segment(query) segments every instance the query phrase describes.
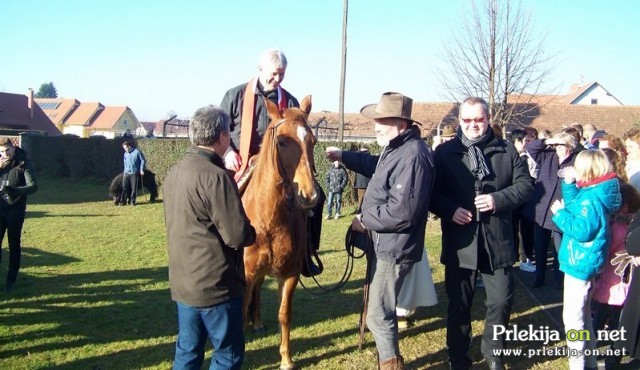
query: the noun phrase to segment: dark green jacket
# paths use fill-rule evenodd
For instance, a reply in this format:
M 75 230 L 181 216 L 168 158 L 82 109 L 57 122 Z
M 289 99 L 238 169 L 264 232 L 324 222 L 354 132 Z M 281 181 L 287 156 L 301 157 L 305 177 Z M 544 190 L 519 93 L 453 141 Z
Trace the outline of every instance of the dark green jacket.
M 243 295 L 245 284 L 244 275 L 243 248 L 255 242 L 255 231 L 245 213 L 236 185 L 226 172 L 221 157 L 211 151 L 193 147 L 187 150 L 185 158 L 171 169 L 167 175 L 163 187 L 165 218 L 167 233 L 169 264 L 169 278 L 172 299 L 196 307 L 204 307 L 214 305 Z

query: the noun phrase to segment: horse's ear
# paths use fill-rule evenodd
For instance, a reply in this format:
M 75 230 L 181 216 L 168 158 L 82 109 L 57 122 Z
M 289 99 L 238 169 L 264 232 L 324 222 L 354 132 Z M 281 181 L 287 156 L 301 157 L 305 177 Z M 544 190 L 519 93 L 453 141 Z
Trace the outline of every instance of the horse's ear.
M 300 108 L 307 116 L 310 114 L 312 105 L 311 100 L 312 100 L 311 95 L 307 95 L 302 101 Z
M 275 118 L 281 118 L 282 114 L 277 105 L 268 99 L 266 99 L 265 98 L 268 115 Z

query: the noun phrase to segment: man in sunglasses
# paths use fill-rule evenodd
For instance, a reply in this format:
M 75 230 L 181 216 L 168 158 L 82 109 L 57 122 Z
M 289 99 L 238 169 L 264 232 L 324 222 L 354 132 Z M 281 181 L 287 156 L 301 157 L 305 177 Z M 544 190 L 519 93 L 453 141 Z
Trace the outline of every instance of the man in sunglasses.
M 508 325 L 513 302 L 513 284 L 512 267 L 515 261 L 514 244 L 511 219 L 513 210 L 526 202 L 533 190 L 531 178 L 525 161 L 521 160 L 517 151 L 513 145 L 495 136 L 489 120 L 489 107 L 482 98 L 470 97 L 463 101 L 459 110 L 459 125 L 455 138 L 437 147 L 434 156 L 437 177 L 431 199 L 430 210 L 441 218 L 442 240 L 441 262 L 445 265 L 445 287 L 448 298 L 447 319 L 447 341 L 449 361 L 452 369 L 470 369 L 472 364 L 469 352 L 471 341 L 471 308 L 478 275 L 482 276 L 487 296 L 485 304 L 487 308 L 481 351 L 490 369 L 505 369 L 498 351 L 504 348 L 504 336 L 494 335 L 494 330 Z

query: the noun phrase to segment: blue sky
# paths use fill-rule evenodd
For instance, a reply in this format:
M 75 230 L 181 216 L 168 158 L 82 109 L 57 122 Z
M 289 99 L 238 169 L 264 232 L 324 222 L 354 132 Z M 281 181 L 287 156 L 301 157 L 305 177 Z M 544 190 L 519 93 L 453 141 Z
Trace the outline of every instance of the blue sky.
M 283 86 L 300 99 L 309 94 L 313 95 L 313 111 L 338 111 L 343 0 L 274 0 L 270 1 L 228 0 L 177 1 L 149 0 L 62 1 L 0 0 L 0 91 L 23 94 L 30 88 L 37 90 L 42 83 L 53 81 L 61 97 L 100 102 L 106 105 L 128 105 L 143 122 L 164 119 L 171 110 L 186 119 L 199 107 L 209 104 L 219 104 L 226 90 L 252 78 L 257 70 L 257 58 L 261 51 L 273 47 L 283 49 L 290 63 Z M 399 91 L 418 101 L 447 101 L 436 72 L 442 63 L 443 43 L 457 26 L 470 6 L 470 0 L 351 0 L 349 6 L 348 50 L 345 112 L 357 112 L 365 104 L 376 102 L 383 91 Z M 584 0 L 580 1 L 522 0 L 523 7 L 531 11 L 535 35 L 547 34 L 546 52 L 557 55 L 551 83 L 564 93 L 582 77 L 585 82 L 598 81 L 626 105 L 640 105 L 639 40 L 640 0 Z

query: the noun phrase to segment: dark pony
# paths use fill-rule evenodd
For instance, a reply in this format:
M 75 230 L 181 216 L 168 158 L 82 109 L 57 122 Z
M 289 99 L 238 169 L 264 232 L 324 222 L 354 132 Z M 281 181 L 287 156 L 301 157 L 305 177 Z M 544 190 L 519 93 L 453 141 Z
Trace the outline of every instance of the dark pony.
M 247 285 L 244 298 L 244 312 L 246 323 L 250 323 L 255 331 L 263 330 L 263 324 L 260 317 L 260 291 L 266 275 L 274 276 L 278 280 L 280 297 L 279 318 L 281 338 L 280 348 L 281 362 L 280 369 L 296 369 L 290 354 L 290 330 L 293 296 L 304 261 L 303 257 L 308 244 L 307 225 L 308 212 L 318 201 L 318 193 L 314 177 L 314 163 L 313 150 L 316 140 L 307 122 L 307 118 L 311 109 L 311 97 L 307 96 L 302 102 L 300 108 L 292 108 L 281 112 L 275 104 L 267 101 L 267 107 L 271 122 L 263 138 L 261 149 L 254 172 L 243 194 L 242 199 L 247 214 L 256 230 L 257 235 L 255 244 L 244 249 L 245 276 Z
M 142 189 L 142 185 L 146 188 L 149 194 L 150 198 L 150 202 L 154 202 L 158 197 L 158 186 L 155 177 L 155 173 L 151 172 L 150 170 L 146 169 L 142 178 L 143 181 L 138 181 L 138 190 Z M 115 205 L 122 203 L 121 197 L 123 189 L 123 173 L 120 173 L 114 177 L 109 187 L 109 195 L 112 199 Z

